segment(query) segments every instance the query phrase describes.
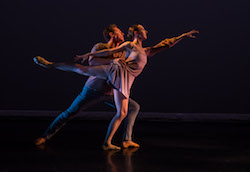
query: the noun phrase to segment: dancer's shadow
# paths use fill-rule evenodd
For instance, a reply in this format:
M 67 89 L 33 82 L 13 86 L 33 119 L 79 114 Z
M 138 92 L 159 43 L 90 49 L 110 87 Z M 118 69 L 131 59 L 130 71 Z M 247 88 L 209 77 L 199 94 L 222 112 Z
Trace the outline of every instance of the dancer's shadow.
M 121 151 L 117 150 L 112 150 L 106 151 L 107 169 L 108 172 L 122 172 L 120 171 L 129 172 L 133 172 L 133 168 L 132 159 L 131 161 L 134 152 L 135 152 L 140 148 L 129 148 L 127 149 L 123 149 L 122 152 L 122 159 L 121 156 Z

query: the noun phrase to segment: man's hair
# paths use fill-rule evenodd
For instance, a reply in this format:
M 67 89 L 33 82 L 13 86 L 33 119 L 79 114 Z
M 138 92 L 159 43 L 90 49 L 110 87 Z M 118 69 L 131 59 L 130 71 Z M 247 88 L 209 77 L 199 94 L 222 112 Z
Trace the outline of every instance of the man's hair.
M 108 41 L 109 41 L 111 37 L 110 37 L 109 33 L 112 33 L 110 32 L 114 33 L 114 28 L 115 28 L 118 26 L 114 24 L 110 24 L 109 26 L 104 29 L 103 34 L 105 40 Z
M 129 26 L 127 37 L 130 39 L 134 39 L 134 33 L 135 31 L 139 31 L 139 27 L 138 29 L 139 24 L 136 24 L 132 25 L 130 28 Z

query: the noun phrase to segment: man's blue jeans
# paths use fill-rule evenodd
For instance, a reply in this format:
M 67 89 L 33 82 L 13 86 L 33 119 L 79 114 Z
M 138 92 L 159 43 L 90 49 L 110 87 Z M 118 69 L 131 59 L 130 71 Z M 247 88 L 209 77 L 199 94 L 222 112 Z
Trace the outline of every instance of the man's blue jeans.
M 80 109 L 83 110 L 87 109 L 89 107 L 101 102 L 103 102 L 115 108 L 113 95 L 105 95 L 104 93 L 96 91 L 87 87 L 88 86 L 84 86 L 82 92 L 78 95 L 69 108 L 58 116 L 56 118 L 51 124 L 48 128 L 43 135 L 46 139 L 49 139 L 55 134 L 72 118 L 76 116 Z M 124 133 L 123 140 L 132 140 L 132 133 L 135 120 L 139 112 L 140 107 L 138 103 L 131 99 L 129 99 L 129 101 L 128 114 L 124 120 Z

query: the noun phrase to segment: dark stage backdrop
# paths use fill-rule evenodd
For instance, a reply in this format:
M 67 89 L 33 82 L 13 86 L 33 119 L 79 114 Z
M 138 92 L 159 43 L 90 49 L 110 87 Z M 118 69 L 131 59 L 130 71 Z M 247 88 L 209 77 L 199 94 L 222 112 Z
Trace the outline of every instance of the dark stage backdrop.
M 61 110 L 67 108 L 81 90 L 87 78 L 76 74 L 53 70 L 47 70 L 35 65 L 32 59 L 35 55 L 40 55 L 57 62 L 66 61 L 72 61 L 75 55 L 88 52 L 96 42 L 104 42 L 102 35 L 103 28 L 109 24 L 116 23 L 125 33 L 130 25 L 137 23 L 143 24 L 149 32 L 148 39 L 144 42 L 144 46 L 152 46 L 164 38 L 176 36 L 192 29 L 197 29 L 201 32 L 195 40 L 185 39 L 174 47 L 159 54 L 149 61 L 143 72 L 136 80 L 132 89 L 132 96 L 141 106 L 141 111 L 170 112 L 212 112 L 235 113 L 250 113 L 250 104 L 249 100 L 250 90 L 250 70 L 249 43 L 250 19 L 249 0 L 212 0 L 208 1 L 194 0 L 157 0 L 147 1 L 143 0 L 125 1 L 112 0 L 104 1 L 93 0 L 89 1 L 81 0 L 22 0 L 3 1 L 0 8 L 1 30 L 1 96 L 0 109 Z M 102 110 L 102 105 L 90 110 Z

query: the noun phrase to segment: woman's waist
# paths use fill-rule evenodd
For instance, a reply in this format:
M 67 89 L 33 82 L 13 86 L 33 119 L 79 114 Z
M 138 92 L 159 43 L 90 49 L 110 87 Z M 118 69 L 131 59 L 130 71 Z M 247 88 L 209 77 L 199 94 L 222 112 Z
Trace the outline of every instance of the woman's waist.
M 119 68 L 122 68 L 127 71 L 135 77 L 136 77 L 141 73 L 144 68 L 146 64 L 146 62 L 141 62 L 139 63 L 135 61 L 127 61 L 123 59 L 115 59 L 114 61 L 114 65 L 115 64 L 119 66 L 121 67 Z

